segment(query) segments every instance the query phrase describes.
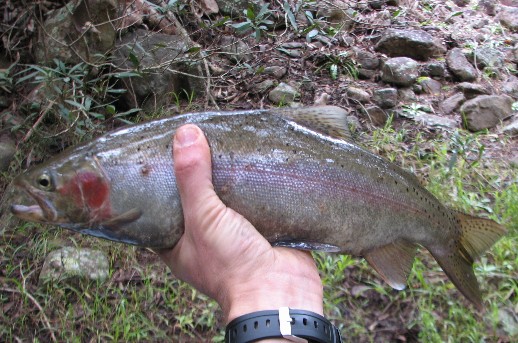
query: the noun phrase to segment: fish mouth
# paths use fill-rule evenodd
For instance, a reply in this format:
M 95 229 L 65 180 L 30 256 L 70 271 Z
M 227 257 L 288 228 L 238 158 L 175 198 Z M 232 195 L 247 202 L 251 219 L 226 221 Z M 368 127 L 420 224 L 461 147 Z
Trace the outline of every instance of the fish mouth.
M 46 193 L 31 186 L 27 181 L 21 180 L 15 180 L 15 185 L 23 189 L 37 204 L 29 206 L 15 204 L 11 206 L 11 212 L 18 217 L 25 220 L 38 222 L 55 223 L 58 221 L 58 212 L 51 202 L 47 198 Z

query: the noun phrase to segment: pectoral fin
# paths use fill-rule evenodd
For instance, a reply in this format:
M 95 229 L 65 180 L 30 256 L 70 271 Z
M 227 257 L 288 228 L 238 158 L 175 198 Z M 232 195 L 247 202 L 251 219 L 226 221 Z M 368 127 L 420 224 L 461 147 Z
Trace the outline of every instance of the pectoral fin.
M 142 215 L 142 211 L 136 208 L 134 208 L 122 214 L 109 219 L 101 223 L 102 226 L 111 230 L 116 231 L 125 225 L 135 221 L 139 219 Z
M 392 288 L 400 290 L 405 289 L 408 276 L 412 268 L 417 246 L 411 243 L 403 241 L 395 242 L 374 249 L 366 253 L 364 257 L 369 263 Z
M 292 248 L 302 250 L 319 251 L 331 253 L 329 252 L 339 252 L 340 248 L 334 245 L 322 243 L 315 242 L 299 241 L 293 241 L 277 241 L 272 243 L 272 246 Z

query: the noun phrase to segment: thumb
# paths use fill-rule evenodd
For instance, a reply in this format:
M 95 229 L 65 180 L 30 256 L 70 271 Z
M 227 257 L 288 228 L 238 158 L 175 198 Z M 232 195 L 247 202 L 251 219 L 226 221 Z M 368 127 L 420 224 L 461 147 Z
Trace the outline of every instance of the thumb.
M 196 125 L 188 124 L 177 129 L 173 143 L 173 152 L 174 168 L 177 184 L 186 222 L 186 227 L 192 227 L 196 228 L 201 225 L 189 225 L 188 221 L 206 218 L 208 214 L 216 209 L 223 209 L 226 207 L 221 202 L 214 191 L 212 180 L 212 175 L 211 158 L 209 146 L 204 134 Z

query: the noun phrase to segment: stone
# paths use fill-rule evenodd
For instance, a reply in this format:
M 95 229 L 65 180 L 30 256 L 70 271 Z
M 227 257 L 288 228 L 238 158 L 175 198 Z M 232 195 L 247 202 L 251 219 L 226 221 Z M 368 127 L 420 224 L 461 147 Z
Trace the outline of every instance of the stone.
M 346 89 L 346 93 L 347 97 L 351 99 L 359 102 L 364 103 L 368 102 L 370 99 L 370 94 L 366 91 L 362 89 L 354 87 L 349 87 Z
M 495 16 L 496 13 L 495 2 L 494 0 L 479 0 L 478 5 L 484 10 L 487 15 L 491 16 Z
M 453 4 L 454 2 L 457 6 L 462 7 L 463 7 L 469 4 L 470 2 L 470 0 L 453 0 Z
M 518 81 L 509 81 L 504 84 L 502 88 L 502 91 L 516 100 L 518 100 Z
M 488 95 L 490 94 L 490 90 L 484 86 L 480 84 L 465 82 L 463 82 L 456 85 L 455 89 L 463 93 L 466 98 L 466 99 L 470 99 L 474 98 L 479 95 Z
M 417 97 L 415 93 L 412 89 L 413 88 L 402 88 L 398 89 L 398 98 L 403 102 L 412 102 L 417 100 Z
M 14 142 L 6 135 L 0 137 L 0 172 L 4 172 L 8 170 L 10 163 L 12 160 L 16 152 L 16 146 Z
M 424 77 L 426 78 L 420 78 L 419 81 L 418 81 L 422 88 L 423 92 L 424 93 L 436 96 L 440 95 L 442 90 L 442 84 L 438 81 L 428 77 Z
M 460 109 L 466 128 L 473 132 L 479 131 L 485 129 L 493 128 L 512 113 L 512 107 L 513 99 L 506 95 L 481 95 L 465 102 Z
M 437 127 L 456 128 L 458 125 L 456 121 L 452 119 L 422 112 L 419 112 L 413 119 L 415 121 L 431 127 Z
M 81 62 L 98 63 L 113 49 L 116 37 L 117 25 L 113 22 L 113 18 L 117 18 L 118 6 L 117 0 L 85 0 L 81 1 L 70 1 L 65 6 L 50 13 L 39 31 L 39 36 L 34 51 L 37 64 L 51 64 L 55 58 L 67 64 L 77 64 Z
M 444 63 L 434 61 L 428 63 L 423 66 L 422 71 L 422 75 L 426 76 L 433 77 L 443 78 L 446 74 L 446 67 Z
M 457 93 L 447 98 L 443 101 L 442 101 L 440 105 L 440 109 L 443 114 L 451 114 L 460 108 L 460 107 L 466 100 L 466 99 L 463 93 Z
M 189 49 L 197 46 L 193 42 L 183 36 L 155 33 L 145 30 L 139 29 L 122 37 L 121 41 L 117 43 L 117 48 L 114 54 L 114 63 L 122 69 L 131 70 L 138 64 L 141 71 L 140 76 L 121 79 L 127 92 L 122 96 L 128 107 L 140 107 L 147 111 L 153 111 L 169 105 L 176 97 L 186 94 L 193 94 L 197 96 L 203 96 L 206 91 L 206 80 L 204 76 L 201 59 L 188 53 Z
M 358 79 L 364 80 L 368 80 L 373 78 L 376 75 L 376 71 L 372 70 L 371 70 L 360 68 L 357 69 L 358 73 Z
M 384 126 L 387 121 L 388 117 L 387 113 L 384 110 L 377 106 L 370 106 L 363 109 L 364 114 L 365 114 L 372 124 L 376 125 L 377 126 Z
M 410 58 L 404 57 L 397 57 L 389 59 L 385 62 L 382 68 L 382 75 L 381 77 L 383 81 L 392 84 L 402 86 L 409 86 L 413 84 L 416 80 L 419 75 L 418 70 L 418 66 L 417 62 Z
M 224 52 L 226 57 L 231 61 L 235 63 L 245 62 L 251 60 L 253 56 L 251 50 L 249 46 L 246 42 L 241 39 L 236 38 L 232 36 L 223 36 L 220 41 L 221 51 Z
M 393 88 L 386 88 L 382 89 L 378 89 L 373 91 L 373 102 L 381 108 L 383 109 L 392 108 L 396 106 L 397 105 L 398 93 L 397 89 Z
M 377 55 L 368 51 L 364 50 L 357 49 L 355 52 L 355 59 L 359 69 L 360 68 L 370 70 L 374 70 L 378 69 L 380 64 L 380 60 Z
M 446 59 L 447 65 L 453 75 L 461 81 L 474 81 L 477 77 L 477 72 L 475 68 L 470 63 L 460 48 L 455 48 L 446 53 Z
M 472 62 L 480 68 L 484 68 L 488 67 L 493 68 L 501 68 L 504 64 L 505 57 L 503 53 L 493 47 L 485 45 L 487 46 L 476 47 L 473 51 L 472 58 Z
M 275 86 L 275 82 L 274 81 L 270 79 L 267 79 L 254 85 L 253 86 L 252 88 L 255 93 L 263 93 L 267 91 L 269 89 Z
M 500 10 L 497 16 L 497 18 L 500 22 L 502 25 L 506 27 L 512 31 L 518 31 L 518 7 L 502 6 L 500 6 Z
M 384 0 L 369 0 L 368 3 L 369 7 L 371 7 L 373 9 L 378 10 L 382 8 L 386 1 Z
M 417 60 L 426 60 L 434 56 L 440 55 L 446 50 L 437 44 L 432 36 L 425 31 L 421 30 L 388 29 L 383 33 L 381 38 L 375 46 L 375 50 L 393 57 L 408 57 Z
M 326 19 L 333 27 L 338 28 L 342 31 L 346 31 L 350 29 L 355 23 L 356 12 L 349 5 L 347 0 L 329 0 L 331 1 L 319 2 L 318 3 L 316 15 L 317 18 L 322 17 Z
M 256 14 L 260 12 L 261 7 L 267 3 L 262 0 L 215 0 L 218 6 L 221 13 L 225 15 L 228 15 L 233 18 L 246 18 L 244 11 L 251 7 Z
M 505 125 L 502 129 L 502 133 L 503 133 L 512 137 L 518 136 L 518 119 L 515 119 L 514 121 L 509 124 Z
M 39 278 L 39 283 L 66 281 L 91 280 L 105 281 L 109 274 L 109 264 L 108 259 L 104 253 L 98 250 L 83 248 L 65 247 L 61 249 L 52 251 L 45 259 Z
M 269 92 L 268 96 L 269 100 L 276 104 L 288 104 L 294 101 L 300 95 L 296 89 L 289 85 L 285 83 L 281 82 L 279 85 Z
M 270 75 L 278 79 L 282 78 L 287 72 L 287 68 L 282 66 L 269 66 L 271 67 L 266 67 L 263 72 L 267 75 Z

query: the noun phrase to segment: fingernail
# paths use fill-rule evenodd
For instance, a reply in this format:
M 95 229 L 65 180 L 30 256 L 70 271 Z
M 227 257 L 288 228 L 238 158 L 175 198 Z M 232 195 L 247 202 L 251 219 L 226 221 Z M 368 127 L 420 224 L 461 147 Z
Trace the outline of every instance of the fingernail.
M 198 130 L 196 127 L 190 126 L 185 126 L 178 129 L 175 136 L 175 140 L 178 147 L 186 147 L 190 146 L 195 143 L 198 138 L 199 134 Z

